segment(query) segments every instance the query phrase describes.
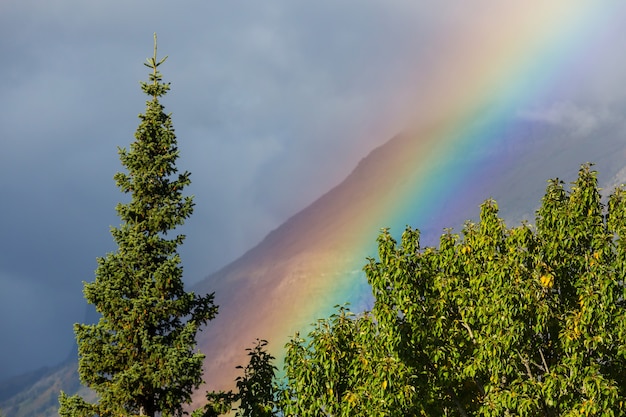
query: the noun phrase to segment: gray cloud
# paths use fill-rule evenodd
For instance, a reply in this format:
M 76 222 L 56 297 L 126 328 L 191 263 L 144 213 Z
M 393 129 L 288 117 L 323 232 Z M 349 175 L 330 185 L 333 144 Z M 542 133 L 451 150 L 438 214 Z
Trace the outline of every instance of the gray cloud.
M 172 113 L 181 151 L 180 168 L 192 172 L 191 193 L 196 195 L 197 211 L 182 230 L 189 237 L 181 250 L 188 282 L 197 281 L 254 246 L 271 230 L 340 181 L 370 150 L 398 131 L 410 110 L 427 109 L 429 98 L 419 96 L 422 86 L 442 69 L 440 43 L 479 25 L 500 23 L 490 1 L 452 4 L 404 0 L 369 0 L 269 1 L 235 0 L 168 2 L 163 1 L 103 2 L 11 0 L 0 3 L 0 137 L 4 146 L 0 156 L 0 190 L 2 197 L 0 268 L 0 333 L 5 341 L 0 352 L 0 378 L 63 359 L 72 347 L 72 323 L 83 320 L 82 281 L 92 281 L 97 257 L 115 249 L 107 228 L 118 223 L 113 206 L 122 199 L 111 178 L 120 168 L 115 147 L 129 145 L 145 100 L 137 81 L 147 79 L 143 59 L 151 55 L 153 31 L 158 33 L 160 54 L 171 56 L 163 68 L 164 79 L 172 82 L 172 90 L 163 103 Z M 543 100 L 520 112 L 528 116 L 566 122 L 578 120 L 583 128 L 603 123 L 595 111 L 598 102 L 611 114 L 619 114 L 625 92 L 615 88 L 623 79 L 625 60 L 609 48 L 597 52 L 594 63 L 577 62 L 569 79 L 587 81 L 574 91 L 551 91 L 555 107 Z M 612 23 L 598 38 L 620 43 L 621 27 Z
M 196 281 L 240 255 L 288 217 L 336 183 L 375 145 L 386 138 L 383 127 L 371 122 L 393 96 L 392 84 L 398 80 L 399 67 L 391 61 L 406 59 L 398 48 L 409 27 L 396 24 L 402 2 L 362 1 L 331 2 L 251 1 L 184 2 L 121 2 L 89 3 L 67 0 L 54 3 L 34 0 L 4 2 L 0 7 L 0 79 L 4 80 L 0 97 L 0 135 L 4 141 L 0 159 L 0 190 L 3 195 L 0 276 L 1 333 L 5 341 L 0 357 L 0 378 L 60 360 L 69 353 L 72 343 L 72 323 L 83 319 L 82 281 L 92 281 L 97 257 L 115 249 L 107 228 L 118 223 L 113 206 L 124 197 L 117 192 L 111 176 L 120 169 L 115 147 L 129 145 L 137 123 L 136 115 L 144 109 L 144 99 L 137 81 L 147 79 L 143 59 L 151 54 L 153 32 L 159 32 L 159 52 L 170 56 L 162 72 L 173 88 L 163 103 L 172 112 L 181 150 L 180 168 L 191 171 L 198 210 L 182 230 L 189 238 L 181 250 L 188 281 Z
M 547 106 L 530 110 L 531 109 L 520 112 L 519 117 L 526 120 L 545 123 L 567 129 L 573 136 L 586 136 L 610 122 L 615 116 L 609 113 L 606 109 L 595 107 L 589 107 L 585 105 L 580 105 L 567 101 L 558 101 L 547 104 Z

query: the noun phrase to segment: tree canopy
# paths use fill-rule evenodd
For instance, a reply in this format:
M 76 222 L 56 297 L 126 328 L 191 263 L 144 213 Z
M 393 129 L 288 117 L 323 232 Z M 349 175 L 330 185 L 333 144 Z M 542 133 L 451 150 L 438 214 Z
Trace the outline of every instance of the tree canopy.
M 618 187 L 603 204 L 595 173 L 589 164 L 582 166 L 569 192 L 558 179 L 551 180 L 536 215 L 536 226 L 524 224 L 508 229 L 498 214 L 497 202 L 488 199 L 481 207 L 479 223 L 466 222 L 460 236 L 448 230 L 441 237 L 438 247 L 420 247 L 420 231 L 407 227 L 398 243 L 386 229 L 378 238 L 378 259 L 371 258 L 364 269 L 374 296 L 373 311 L 353 316 L 345 306 L 334 315 L 318 322 L 306 340 L 297 336 L 288 344 L 285 365 L 285 387 L 281 393 L 285 415 L 312 416 L 400 416 L 413 415 L 436 416 L 550 416 L 623 415 L 626 396 L 626 285 L 626 192 Z
M 191 393 L 202 381 L 202 365 L 204 356 L 195 349 L 195 338 L 200 326 L 213 318 L 217 312 L 212 293 L 201 297 L 183 289 L 181 260 L 177 250 L 186 236 L 179 234 L 170 237 L 168 233 L 183 224 L 193 211 L 193 198 L 183 195 L 184 188 L 190 184 L 190 173 L 179 173 L 175 164 L 179 153 L 170 114 L 166 114 L 159 100 L 171 87 L 163 82 L 158 68 L 166 59 L 157 60 L 156 35 L 153 56 L 144 64 L 151 70 L 148 82 L 141 83 L 142 90 L 149 96 L 145 113 L 139 115 L 140 122 L 129 150 L 119 149 L 120 160 L 128 172 L 115 174 L 115 181 L 122 192 L 131 194 L 130 202 L 117 204 L 116 209 L 122 224 L 110 231 L 118 247 L 117 251 L 98 259 L 95 281 L 84 284 L 85 299 L 102 315 L 97 324 L 76 324 L 75 329 L 79 354 L 79 374 L 82 383 L 95 391 L 98 397 L 97 403 L 89 403 L 82 398 L 61 393 L 59 414 L 63 416 L 183 415 L 183 406 L 191 401 Z

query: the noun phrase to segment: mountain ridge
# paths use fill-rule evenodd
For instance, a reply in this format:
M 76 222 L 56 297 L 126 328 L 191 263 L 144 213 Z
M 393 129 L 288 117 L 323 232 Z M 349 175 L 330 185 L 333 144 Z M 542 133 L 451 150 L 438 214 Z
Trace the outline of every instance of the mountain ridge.
M 284 345 L 295 331 L 306 333 L 309 324 L 333 311 L 334 305 L 350 301 L 354 311 L 369 307 L 371 300 L 362 269 L 367 257 L 376 255 L 376 238 L 381 227 L 391 226 L 388 209 L 398 203 L 398 197 L 419 192 L 410 187 L 415 176 L 431 174 L 415 164 L 436 144 L 437 135 L 431 133 L 442 127 L 435 124 L 420 131 L 397 135 L 365 155 L 344 180 L 266 235 L 264 239 L 237 259 L 189 288 L 201 294 L 215 292 L 220 314 L 198 334 L 198 348 L 206 354 L 204 379 L 208 382 L 194 396 L 195 405 L 202 404 L 205 390 L 231 389 L 238 374 L 237 365 L 245 365 L 247 358 L 245 349 L 252 346 L 256 338 L 269 340 L 271 352 L 280 358 Z M 470 182 L 495 181 L 478 184 L 472 190 L 446 190 L 450 196 L 441 199 L 442 207 L 437 207 L 434 215 L 413 225 L 435 237 L 446 227 L 457 227 L 477 213 L 479 204 L 487 198 L 494 197 L 505 210 L 505 220 L 531 216 L 545 188 L 545 181 L 557 174 L 562 178 L 573 178 L 581 162 L 580 156 L 600 162 L 597 169 L 613 183 L 624 181 L 626 146 L 617 134 L 571 138 L 567 130 L 533 123 L 521 124 L 502 136 L 503 154 L 496 149 L 476 149 L 486 163 L 494 164 L 493 169 L 478 173 L 468 173 Z M 6 417 L 54 416 L 41 410 L 53 410 L 60 389 L 76 380 L 76 359 L 40 372 L 42 378 L 24 378 L 25 388 L 10 397 L 7 390 L 0 395 L 0 408 Z M 452 217 L 446 205 L 461 207 Z M 41 404 L 40 412 L 28 407 L 28 402 Z M 614 125 L 603 131 L 619 131 Z M 362 245 L 355 251 L 355 242 Z M 496 165 L 493 158 L 501 158 Z

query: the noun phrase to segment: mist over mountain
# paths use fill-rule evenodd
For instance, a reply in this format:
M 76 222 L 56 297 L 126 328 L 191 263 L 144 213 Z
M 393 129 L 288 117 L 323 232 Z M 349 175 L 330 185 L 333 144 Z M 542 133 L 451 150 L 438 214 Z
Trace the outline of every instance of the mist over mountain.
M 245 364 L 247 347 L 251 347 L 256 338 L 269 339 L 271 352 L 280 358 L 284 345 L 297 329 L 306 334 L 308 324 L 331 313 L 335 305 L 350 302 L 355 312 L 369 307 L 371 298 L 361 269 L 368 258 L 376 255 L 375 241 L 380 228 L 390 226 L 394 235 L 398 235 L 406 223 L 421 229 L 425 244 L 435 244 L 444 227 L 453 227 L 458 233 L 465 220 L 477 217 L 480 203 L 490 197 L 496 198 L 507 223 L 513 224 L 523 220 L 532 221 L 548 179 L 557 176 L 568 182 L 574 180 L 581 162 L 594 161 L 600 174 L 600 184 L 609 190 L 626 179 L 626 143 L 623 139 L 624 126 L 621 119 L 578 137 L 567 128 L 522 118 L 500 133 L 500 139 L 492 149 L 477 148 L 448 162 L 460 164 L 470 158 L 481 168 L 466 173 L 460 188 L 451 190 L 441 189 L 442 196 L 431 194 L 439 205 L 418 225 L 410 215 L 412 208 L 429 204 L 413 195 L 411 177 L 424 158 L 422 146 L 440 126 L 436 125 L 397 135 L 362 159 L 347 178 L 266 236 L 262 242 L 235 261 L 194 286 L 192 290 L 200 293 L 215 292 L 220 314 L 198 336 L 198 347 L 205 355 L 205 384 L 194 398 L 200 404 L 207 389 L 230 389 L 238 372 L 236 366 Z M 60 389 L 71 391 L 80 389 L 76 376 L 76 360 L 71 358 L 67 362 L 4 382 L 0 387 L 0 408 L 6 417 L 33 415 L 56 416 L 56 397 Z M 396 205 L 408 207 L 406 216 L 389 217 L 389 208 Z
M 229 388 L 237 374 L 234 367 L 245 362 L 244 348 L 250 347 L 255 338 L 268 338 L 272 352 L 280 356 L 282 348 L 295 331 L 306 332 L 309 324 L 333 311 L 335 305 L 350 302 L 354 311 L 361 311 L 371 304 L 371 296 L 362 269 L 368 257 L 376 257 L 376 238 L 381 228 L 391 226 L 393 235 L 399 236 L 406 224 L 421 229 L 424 244 L 436 245 L 444 228 L 452 228 L 459 234 L 465 220 L 477 220 L 480 204 L 488 198 L 495 198 L 506 222 L 512 225 L 525 221 L 532 223 L 549 179 L 559 177 L 567 183 L 574 180 L 582 162 L 594 162 L 599 174 L 600 185 L 608 191 L 625 181 L 626 145 L 621 132 L 625 131 L 621 120 L 584 135 L 572 135 L 571 126 L 559 126 L 521 118 L 503 132 L 497 146 L 491 149 L 475 149 L 473 154 L 456 158 L 474 158 L 483 168 L 466 174 L 461 189 L 441 190 L 443 204 L 433 210 L 427 222 L 417 223 L 409 216 L 390 219 L 389 213 L 377 208 L 380 200 L 391 199 L 399 205 L 412 206 L 397 196 L 402 195 L 411 201 L 410 176 L 421 159 L 414 154 L 418 146 L 436 125 L 396 136 L 364 158 L 346 179 L 268 235 L 259 245 L 225 268 L 210 276 L 194 288 L 199 292 L 215 291 L 221 313 L 199 336 L 199 344 L 207 356 L 205 375 L 210 387 L 216 389 Z

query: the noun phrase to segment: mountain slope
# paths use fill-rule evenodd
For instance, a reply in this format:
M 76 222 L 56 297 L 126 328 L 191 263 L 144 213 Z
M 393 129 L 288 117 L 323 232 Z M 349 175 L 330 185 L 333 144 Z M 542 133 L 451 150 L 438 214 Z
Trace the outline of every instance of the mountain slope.
M 568 129 L 518 120 L 511 130 L 502 133 L 499 149 L 475 149 L 448 162 L 452 167 L 473 158 L 478 167 L 453 184 L 463 184 L 459 189 L 433 178 L 432 182 L 442 189 L 425 191 L 416 186 L 418 177 L 428 177 L 430 172 L 415 165 L 426 159 L 438 142 L 441 126 L 437 125 L 415 132 L 396 136 L 364 158 L 344 181 L 268 235 L 261 243 L 234 262 L 194 287 L 197 292 L 215 292 L 220 311 L 218 316 L 199 337 L 199 347 L 207 354 L 205 377 L 212 389 L 230 389 L 237 374 L 234 366 L 245 364 L 245 350 L 257 338 L 269 339 L 271 351 L 280 357 L 284 345 L 296 330 L 306 332 L 308 324 L 330 313 L 335 305 L 350 302 L 354 310 L 366 308 L 370 302 L 369 291 L 361 270 L 367 258 L 376 255 L 375 241 L 380 228 L 389 226 L 396 237 L 407 224 L 421 228 L 426 244 L 435 244 L 444 227 L 454 227 L 458 232 L 464 221 L 478 216 L 480 203 L 493 196 L 499 203 L 505 220 L 516 223 L 525 219 L 532 222 L 548 179 L 557 177 L 574 180 L 581 163 L 589 160 L 597 162 L 601 182 L 618 183 L 625 179 L 615 177 L 625 163 L 626 147 L 620 137 L 610 133 L 620 130 L 607 128 L 600 137 L 573 137 Z M 426 216 L 412 217 L 411 211 L 419 212 L 427 204 L 438 204 Z M 420 198 L 419 193 L 427 194 L 431 201 Z
M 384 190 L 393 188 L 392 179 L 383 174 L 384 168 L 401 154 L 405 137 L 398 136 L 366 157 L 347 179 L 269 234 L 261 243 L 234 262 L 197 285 L 195 290 L 202 293 L 215 291 L 220 310 L 218 316 L 199 336 L 199 344 L 207 356 L 205 375 L 211 388 L 222 389 L 231 387 L 236 374 L 235 366 L 245 362 L 245 348 L 250 347 L 256 338 L 269 339 L 273 352 L 278 353 L 295 330 L 302 329 L 317 318 L 316 313 L 331 311 L 334 305 L 348 301 L 346 294 L 355 303 L 366 304 L 368 299 L 362 297 L 365 282 L 361 278 L 360 269 L 365 260 L 364 255 L 352 253 L 354 242 L 369 241 L 374 243 L 378 229 L 383 224 L 378 214 L 362 208 L 374 206 L 371 200 L 387 198 Z
M 215 292 L 220 309 L 218 316 L 198 336 L 198 348 L 205 353 L 205 384 L 196 395 L 195 402 L 201 404 L 206 389 L 231 389 L 238 372 L 235 367 L 246 363 L 246 347 L 251 347 L 256 338 L 269 339 L 271 352 L 280 357 L 284 345 L 296 330 L 306 332 L 308 324 L 332 311 L 334 305 L 350 301 L 354 310 L 366 308 L 370 301 L 369 291 L 361 270 L 368 256 L 376 256 L 375 240 L 381 227 L 391 226 L 395 236 L 408 224 L 421 229 L 426 243 L 434 243 L 444 227 L 454 227 L 457 231 L 464 221 L 477 215 L 479 203 L 492 196 L 498 201 L 505 219 L 515 222 L 525 218 L 531 220 L 548 178 L 558 176 L 573 180 L 581 162 L 596 161 L 602 183 L 615 184 L 625 181 L 626 147 L 621 138 L 610 133 L 620 131 L 612 125 L 595 137 L 571 137 L 566 130 L 543 125 L 518 123 L 511 131 L 503 133 L 498 148 L 476 148 L 447 161 L 440 156 L 436 163 L 427 163 L 438 143 L 441 126 L 437 125 L 415 132 L 396 136 L 364 158 L 345 180 L 269 234 L 262 242 L 235 261 L 196 285 L 192 290 L 200 293 Z M 56 416 L 54 408 L 27 409 L 29 403 L 55 404 L 59 389 L 76 389 L 76 361 L 71 361 L 31 378 L 20 392 L 0 396 L 0 407 L 6 417 L 19 417 L 29 415 Z M 462 173 L 462 178 L 446 183 L 432 177 L 440 164 L 461 165 L 472 159 L 477 168 Z M 416 186 L 419 181 L 438 185 L 427 192 Z M 429 208 L 422 217 L 411 214 Z

